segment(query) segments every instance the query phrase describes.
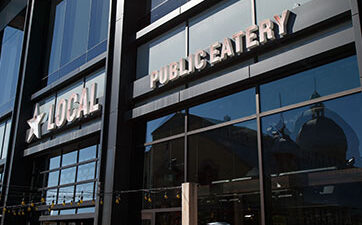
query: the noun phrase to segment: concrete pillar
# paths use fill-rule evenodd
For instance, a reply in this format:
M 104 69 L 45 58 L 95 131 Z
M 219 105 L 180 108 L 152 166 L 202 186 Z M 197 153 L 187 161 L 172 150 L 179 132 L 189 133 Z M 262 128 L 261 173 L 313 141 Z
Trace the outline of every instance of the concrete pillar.
M 198 220 L 197 197 L 197 184 L 193 183 L 183 183 L 182 186 L 182 225 L 197 225 Z

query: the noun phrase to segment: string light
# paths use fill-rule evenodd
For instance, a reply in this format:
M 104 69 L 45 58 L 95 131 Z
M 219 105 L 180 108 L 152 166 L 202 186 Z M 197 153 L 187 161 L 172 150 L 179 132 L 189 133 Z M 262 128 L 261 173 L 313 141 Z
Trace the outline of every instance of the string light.
M 116 204 L 119 204 L 120 202 L 120 196 L 118 195 L 115 201 Z
M 165 200 L 169 199 L 168 198 L 167 192 L 165 192 L 164 197 Z
M 177 192 L 176 197 L 178 199 L 182 198 L 181 197 L 179 192 Z

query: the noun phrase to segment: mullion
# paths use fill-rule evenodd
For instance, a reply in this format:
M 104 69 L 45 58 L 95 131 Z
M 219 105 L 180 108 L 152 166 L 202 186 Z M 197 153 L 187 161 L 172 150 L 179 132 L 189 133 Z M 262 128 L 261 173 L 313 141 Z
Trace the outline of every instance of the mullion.
M 69 168 L 78 166 L 82 165 L 87 164 L 98 161 L 98 159 L 96 158 L 94 159 L 92 159 L 85 161 L 73 164 L 62 167 L 57 168 L 53 169 L 40 172 L 40 174 L 48 173 L 50 172 L 54 172 L 60 170 Z

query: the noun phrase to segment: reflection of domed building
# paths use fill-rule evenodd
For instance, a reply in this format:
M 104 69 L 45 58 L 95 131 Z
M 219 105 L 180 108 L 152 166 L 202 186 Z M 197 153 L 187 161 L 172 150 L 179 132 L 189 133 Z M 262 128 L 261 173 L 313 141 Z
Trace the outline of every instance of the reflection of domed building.
M 347 140 L 343 130 L 338 124 L 331 119 L 325 116 L 325 108 L 322 102 L 314 105 L 307 111 L 303 113 L 303 117 L 310 117 L 310 119 L 304 123 L 298 132 L 298 135 L 296 139 L 296 143 L 303 152 L 303 162 L 299 169 L 306 168 L 313 168 L 313 166 L 317 166 L 321 168 L 331 166 L 342 167 L 345 165 L 347 146 Z
M 323 103 L 316 103 L 300 114 L 293 124 L 293 127 L 290 132 L 287 128 L 282 114 L 279 123 L 272 127 L 268 128 L 269 133 L 269 137 L 264 137 L 264 145 L 269 149 L 268 153 L 269 157 L 272 161 L 270 165 L 271 170 L 278 173 L 282 172 L 302 170 L 316 168 L 322 168 L 331 167 L 342 168 L 346 167 L 346 160 L 351 158 L 352 156 L 359 156 L 359 140 L 352 128 L 337 114 L 325 107 Z M 320 97 L 319 93 L 315 92 L 311 95 L 311 99 Z M 360 163 L 359 157 L 358 158 L 356 163 Z

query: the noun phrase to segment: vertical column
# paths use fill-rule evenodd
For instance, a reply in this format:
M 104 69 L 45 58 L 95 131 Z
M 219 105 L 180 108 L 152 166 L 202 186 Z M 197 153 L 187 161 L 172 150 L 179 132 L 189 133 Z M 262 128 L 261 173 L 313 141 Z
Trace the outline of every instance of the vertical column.
M 197 198 L 197 184 L 193 183 L 183 183 L 182 186 L 182 225 L 197 225 L 198 219 Z
M 359 11 L 359 7 L 358 0 L 350 0 L 351 11 L 352 21 L 355 39 L 356 55 L 357 55 L 358 65 L 360 73 L 360 82 L 362 86 L 362 35 L 360 18 Z

